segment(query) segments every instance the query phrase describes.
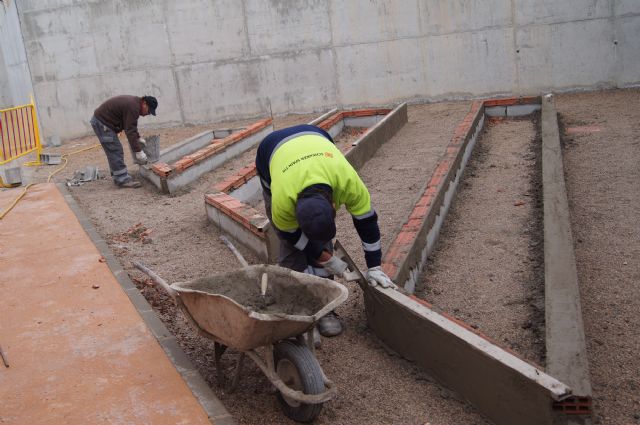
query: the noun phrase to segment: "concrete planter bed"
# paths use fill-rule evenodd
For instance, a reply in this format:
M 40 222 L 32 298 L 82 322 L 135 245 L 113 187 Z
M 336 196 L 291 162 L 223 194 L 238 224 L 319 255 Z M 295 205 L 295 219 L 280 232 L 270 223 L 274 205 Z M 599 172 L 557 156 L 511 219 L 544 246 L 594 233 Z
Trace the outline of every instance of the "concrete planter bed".
M 392 349 L 420 365 L 445 385 L 455 390 L 497 424 L 514 424 L 584 423 L 590 418 L 591 392 L 571 235 L 568 218 L 556 116 L 552 98 L 548 96 L 543 101 L 538 97 L 490 100 L 474 102 L 470 111 L 458 128 L 409 217 L 392 243 L 383 260 L 383 268 L 405 291 L 406 295 L 392 290 L 376 288 L 365 292 L 365 303 L 369 325 Z M 546 370 L 523 360 L 516 354 L 499 346 L 468 324 L 444 313 L 437 313 L 431 304 L 412 295 L 418 278 L 435 244 L 464 169 L 485 122 L 485 116 L 514 117 L 527 115 L 542 109 L 544 208 Z M 408 332 L 398 333 L 397 328 L 405 328 Z
M 155 185 L 162 192 L 172 194 L 195 180 L 204 174 L 213 170 L 231 158 L 253 147 L 268 134 L 273 131 L 272 120 L 268 118 L 259 121 L 245 128 L 234 130 L 213 130 L 204 132 L 161 151 L 157 163 L 140 167 L 140 174 Z
M 205 206 L 209 220 L 217 226 L 229 233 L 235 240 L 246 246 L 264 261 L 275 262 L 278 248 L 277 235 L 271 231 L 267 217 L 249 205 L 261 199 L 261 190 L 254 163 L 242 169 L 235 175 L 216 185 L 217 192 L 205 194 Z M 403 103 L 394 109 L 364 109 L 349 111 L 332 111 L 309 123 L 325 129 L 335 139 L 346 128 L 367 128 L 349 147 L 341 147 L 350 163 L 357 169 L 376 153 L 378 148 L 398 131 L 407 120 L 407 105 Z

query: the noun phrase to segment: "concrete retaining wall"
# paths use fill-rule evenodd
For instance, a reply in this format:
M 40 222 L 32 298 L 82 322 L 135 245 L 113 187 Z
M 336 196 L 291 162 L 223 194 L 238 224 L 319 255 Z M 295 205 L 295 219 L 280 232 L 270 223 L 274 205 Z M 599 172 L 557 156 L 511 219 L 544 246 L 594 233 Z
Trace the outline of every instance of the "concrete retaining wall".
M 169 125 L 217 121 L 222 119 L 320 110 L 329 106 L 354 107 L 363 105 L 514 94 L 636 84 L 640 83 L 640 4 L 635 0 L 540 0 L 524 2 L 512 0 L 357 0 L 353 1 L 325 0 L 277 1 L 245 0 L 126 1 L 20 0 L 21 26 L 45 136 L 55 134 L 65 138 L 90 133 L 87 121 L 96 106 L 114 94 L 154 94 L 159 100 L 158 116 L 142 122 L 146 125 Z
M 34 93 L 25 47 L 22 36 L 16 1 L 5 1 L 0 3 L 0 109 L 26 104 L 30 102 L 30 95 Z

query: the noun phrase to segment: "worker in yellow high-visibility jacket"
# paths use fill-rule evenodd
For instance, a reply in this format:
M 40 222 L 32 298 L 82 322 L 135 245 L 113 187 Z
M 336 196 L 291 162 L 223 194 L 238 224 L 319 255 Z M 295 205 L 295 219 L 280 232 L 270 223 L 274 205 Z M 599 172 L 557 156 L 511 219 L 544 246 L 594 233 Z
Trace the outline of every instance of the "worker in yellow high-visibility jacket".
M 332 240 L 336 233 L 335 218 L 336 212 L 343 204 L 352 216 L 354 225 L 361 239 L 367 266 L 366 276 L 371 285 L 394 286 L 393 282 L 381 269 L 381 245 L 377 214 L 371 205 L 369 192 L 355 170 L 336 146 L 328 133 L 320 128 L 310 125 L 299 125 L 272 132 L 260 143 L 256 158 L 256 167 L 262 185 L 266 209 L 270 220 L 277 230 L 281 242 L 278 262 L 281 266 L 323 277 L 343 274 L 348 265 L 333 254 Z M 323 336 L 333 336 L 342 333 L 342 324 L 333 312 L 319 320 L 318 328 Z

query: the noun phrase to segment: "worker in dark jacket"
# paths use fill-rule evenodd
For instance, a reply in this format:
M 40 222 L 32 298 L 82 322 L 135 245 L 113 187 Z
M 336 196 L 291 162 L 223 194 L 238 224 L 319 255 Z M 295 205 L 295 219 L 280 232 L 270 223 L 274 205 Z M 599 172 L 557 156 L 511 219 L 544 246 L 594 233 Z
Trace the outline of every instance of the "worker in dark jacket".
M 330 135 L 320 128 L 310 125 L 300 125 L 271 132 L 259 145 L 256 158 L 256 168 L 262 185 L 267 213 L 280 238 L 279 265 L 298 271 L 325 277 L 344 274 L 348 265 L 333 254 L 332 240 L 336 233 L 335 217 L 337 209 L 344 205 L 351 215 L 362 244 L 368 269 L 366 276 L 370 284 L 386 287 L 394 286 L 393 282 L 381 269 L 381 245 L 377 214 L 371 205 L 369 192 L 355 170 L 336 146 Z M 323 336 L 333 336 L 342 332 L 342 324 L 334 314 L 329 314 L 318 321 L 318 329 Z
M 146 96 L 140 97 L 128 95 L 122 95 L 108 99 L 96 109 L 90 123 L 106 154 L 114 183 L 119 187 L 136 188 L 141 186 L 140 182 L 136 181 L 129 174 L 124 159 L 123 148 L 118 138 L 118 133 L 124 130 L 136 163 L 141 165 L 147 163 L 147 157 L 143 150 L 146 141 L 140 137 L 137 126 L 139 116 L 155 115 L 158 102 L 154 96 Z

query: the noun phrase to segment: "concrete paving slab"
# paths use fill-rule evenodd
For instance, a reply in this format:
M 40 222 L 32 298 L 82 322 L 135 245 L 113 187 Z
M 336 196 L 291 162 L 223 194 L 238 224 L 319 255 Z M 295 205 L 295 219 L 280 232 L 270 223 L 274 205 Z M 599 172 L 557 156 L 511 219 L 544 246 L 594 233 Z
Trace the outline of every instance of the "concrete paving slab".
M 3 295 L 0 301 L 0 343 L 11 367 L 0 369 L 0 398 L 2 402 L 0 422 L 27 424 L 210 424 L 207 414 L 151 333 L 106 264 L 100 261 L 102 256 L 85 233 L 55 185 L 43 184 L 32 187 L 18 204 L 0 223 L 0 290 Z M 17 191 L 2 191 L 0 195 L 0 205 L 8 205 L 17 195 Z

